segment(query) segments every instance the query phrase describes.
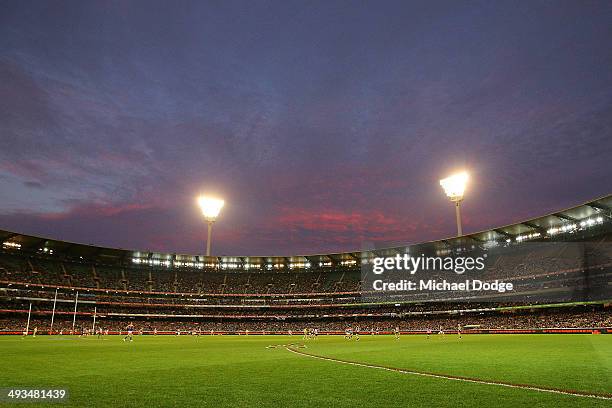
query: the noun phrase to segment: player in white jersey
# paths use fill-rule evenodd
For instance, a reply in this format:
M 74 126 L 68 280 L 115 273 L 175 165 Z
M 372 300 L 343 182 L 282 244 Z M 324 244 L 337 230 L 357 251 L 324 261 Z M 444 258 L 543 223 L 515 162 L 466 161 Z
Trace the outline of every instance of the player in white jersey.
M 352 339 L 353 335 L 353 331 L 351 327 L 347 327 L 345 331 L 345 339 L 349 340 Z

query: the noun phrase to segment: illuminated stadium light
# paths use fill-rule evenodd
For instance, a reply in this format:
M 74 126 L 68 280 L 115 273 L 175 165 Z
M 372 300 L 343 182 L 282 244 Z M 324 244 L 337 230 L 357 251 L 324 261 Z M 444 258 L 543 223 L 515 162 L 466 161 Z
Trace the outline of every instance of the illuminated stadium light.
M 215 221 L 220 212 L 224 205 L 224 200 L 209 197 L 201 196 L 198 199 L 198 203 L 206 220 L 211 221 Z
M 17 249 L 21 249 L 21 244 L 14 242 L 9 241 L 5 241 L 4 243 L 3 241 L 3 247 L 6 248 Z
M 222 263 L 221 265 L 221 269 L 235 269 L 239 268 L 240 265 L 236 263 Z
M 354 260 L 348 260 L 344 261 L 341 261 L 340 264 L 344 266 L 352 266 L 356 265 L 356 261 Z
M 311 265 L 310 262 L 293 262 L 295 263 L 290 263 L 289 266 L 290 269 L 303 269 L 310 268 Z
M 584 228 L 587 227 L 591 227 L 595 225 L 602 224 L 603 222 L 603 217 L 599 216 L 600 217 L 593 218 L 589 218 L 580 222 L 580 227 Z
M 551 236 L 556 234 L 563 233 L 571 232 L 577 229 L 578 225 L 576 224 L 568 224 L 558 227 L 551 228 L 547 230 L 547 234 Z
M 518 242 L 521 242 L 525 240 L 529 240 L 537 238 L 541 236 L 542 235 L 538 232 L 534 232 L 536 233 L 525 234 L 523 235 L 519 235 L 514 239 Z
M 457 227 L 457 236 L 462 236 L 462 230 L 460 210 L 460 204 L 464 197 L 465 190 L 469 176 L 467 172 L 462 172 L 450 176 L 444 179 L 440 180 L 440 184 L 444 190 L 445 193 L 450 200 L 455 203 Z
M 246 263 L 243 265 L 243 269 L 247 270 L 252 269 L 261 269 L 261 265 L 259 264 L 250 263 Z
M 133 264 L 141 265 L 140 264 L 144 265 L 155 266 L 163 266 L 168 267 L 172 266 L 172 263 L 168 260 L 164 260 L 164 261 L 157 259 L 146 259 L 134 257 L 131 260 Z
M 273 269 L 281 269 L 285 267 L 285 265 L 281 263 L 276 263 L 278 264 L 267 264 L 266 267 L 268 270 Z
M 469 178 L 467 172 L 461 172 L 441 180 L 440 179 L 440 184 L 444 190 L 446 195 L 454 202 L 463 200 L 466 185 Z
M 204 196 L 200 196 L 197 200 L 203 214 L 208 223 L 208 232 L 207 239 L 206 256 L 210 256 L 211 240 L 212 230 L 212 226 L 219 214 L 224 205 L 225 201 L 220 199 Z

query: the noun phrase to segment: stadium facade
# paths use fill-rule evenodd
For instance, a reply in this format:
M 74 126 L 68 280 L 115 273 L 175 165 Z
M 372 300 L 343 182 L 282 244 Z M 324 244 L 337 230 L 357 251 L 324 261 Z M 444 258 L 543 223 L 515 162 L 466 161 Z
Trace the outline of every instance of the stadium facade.
M 0 231 L 0 333 L 23 332 L 30 314 L 29 330 L 36 328 L 39 333 L 81 333 L 94 327 L 118 332 L 130 322 L 145 333 L 226 333 L 249 334 L 301 332 L 306 328 L 317 328 L 323 333 L 343 332 L 349 325 L 367 333 L 385 333 L 399 326 L 403 332 L 424 333 L 431 330 L 453 331 L 458 327 L 468 328 L 475 333 L 506 332 L 543 333 L 565 331 L 592 333 L 612 333 L 612 199 L 611 195 L 571 208 L 514 224 L 453 238 L 399 247 L 340 253 L 300 256 L 203 256 L 106 248 L 31 236 L 9 231 Z M 472 254 L 484 255 L 489 260 L 479 277 L 484 283 L 499 280 L 511 283 L 515 289 L 507 293 L 485 292 L 426 291 L 382 293 L 371 290 L 371 266 L 375 258 L 403 255 L 408 253 L 457 258 Z

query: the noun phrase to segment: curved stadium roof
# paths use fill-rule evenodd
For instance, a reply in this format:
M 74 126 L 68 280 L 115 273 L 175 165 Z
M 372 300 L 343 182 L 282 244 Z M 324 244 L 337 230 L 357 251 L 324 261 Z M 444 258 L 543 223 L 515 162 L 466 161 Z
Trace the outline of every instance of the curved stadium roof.
M 425 246 L 435 250 L 464 245 L 485 245 L 489 243 L 519 241 L 534 239 L 544 239 L 564 230 L 558 230 L 564 226 L 579 229 L 582 223 L 599 219 L 603 222 L 612 221 L 612 194 L 574 207 L 517 223 L 457 237 L 399 247 L 340 253 L 288 256 L 218 256 L 190 255 L 129 250 L 88 245 L 63 241 L 0 230 L 0 241 L 5 249 L 18 247 L 24 251 L 34 253 L 50 253 L 54 255 L 77 260 L 81 259 L 106 264 L 119 264 L 132 263 L 135 259 L 144 264 L 152 264 L 153 259 L 163 262 L 172 262 L 171 265 L 184 266 L 194 266 L 200 264 L 232 264 L 241 265 L 246 263 L 256 265 L 272 264 L 297 265 L 309 263 L 316 265 L 320 263 L 335 265 L 378 256 L 394 256 L 398 253 L 405 253 L 407 248 Z

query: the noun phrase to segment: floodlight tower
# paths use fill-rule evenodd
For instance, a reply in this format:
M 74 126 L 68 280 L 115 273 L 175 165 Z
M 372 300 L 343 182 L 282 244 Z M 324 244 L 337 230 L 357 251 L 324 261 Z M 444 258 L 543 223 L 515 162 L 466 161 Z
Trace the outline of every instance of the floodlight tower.
M 455 203 L 457 230 L 457 236 L 462 236 L 462 230 L 460 208 L 460 204 L 464 197 L 465 187 L 469 177 L 467 172 L 461 172 L 440 180 L 440 184 L 451 201 Z
M 206 256 L 210 256 L 211 243 L 212 227 L 223 206 L 225 201 L 215 198 L 203 196 L 199 196 L 198 199 L 198 203 L 206 220 L 208 223 L 207 246 L 206 247 Z

